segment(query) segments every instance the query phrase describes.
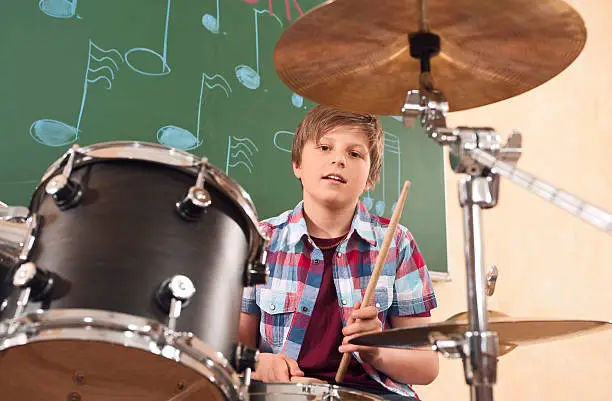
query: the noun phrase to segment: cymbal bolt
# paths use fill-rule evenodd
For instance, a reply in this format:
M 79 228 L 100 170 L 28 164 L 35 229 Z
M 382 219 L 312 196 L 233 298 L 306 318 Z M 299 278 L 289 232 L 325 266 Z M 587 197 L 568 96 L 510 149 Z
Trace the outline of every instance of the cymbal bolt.
M 78 372 L 73 375 L 73 380 L 76 385 L 81 385 L 85 384 L 85 376 L 82 374 Z
M 76 392 L 71 392 L 73 393 L 68 394 L 67 399 L 67 401 L 81 401 L 81 396 L 80 394 Z

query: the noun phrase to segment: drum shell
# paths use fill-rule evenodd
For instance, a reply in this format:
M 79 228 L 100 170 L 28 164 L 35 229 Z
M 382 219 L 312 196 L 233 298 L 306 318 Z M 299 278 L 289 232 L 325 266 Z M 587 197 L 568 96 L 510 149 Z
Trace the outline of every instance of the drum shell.
M 164 280 L 179 274 L 189 277 L 197 289 L 177 321 L 176 330 L 190 332 L 227 357 L 231 356 L 238 341 L 238 329 L 244 270 L 248 256 L 248 234 L 247 223 L 236 205 L 221 191 L 206 185 L 213 202 L 199 219 L 189 222 L 176 212 L 175 205 L 196 182 L 193 174 L 179 168 L 151 162 L 123 160 L 96 160 L 74 169 L 71 177 L 83 187 L 82 199 L 75 207 L 61 211 L 41 185 L 34 195 L 30 209 L 40 217 L 39 230 L 30 259 L 39 267 L 58 275 L 63 279 L 55 286 L 51 301 L 42 303 L 30 302 L 27 311 L 43 308 L 56 309 L 70 308 L 114 311 L 152 319 L 165 323 L 168 315 L 154 301 L 156 291 Z M 10 303 L 14 304 L 16 295 L 14 290 Z

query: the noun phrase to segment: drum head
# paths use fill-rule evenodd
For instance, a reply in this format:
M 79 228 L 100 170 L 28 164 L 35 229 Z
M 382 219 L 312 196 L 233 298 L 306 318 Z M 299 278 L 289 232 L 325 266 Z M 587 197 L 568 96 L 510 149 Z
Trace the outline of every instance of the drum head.
M 3 401 L 48 401 L 52 400 L 85 401 L 188 401 L 205 400 L 220 401 L 226 399 L 217 386 L 206 377 L 172 360 L 140 350 L 97 341 L 54 340 L 10 348 L 0 353 L 0 385 Z M 10 372 L 20 372 L 14 376 Z

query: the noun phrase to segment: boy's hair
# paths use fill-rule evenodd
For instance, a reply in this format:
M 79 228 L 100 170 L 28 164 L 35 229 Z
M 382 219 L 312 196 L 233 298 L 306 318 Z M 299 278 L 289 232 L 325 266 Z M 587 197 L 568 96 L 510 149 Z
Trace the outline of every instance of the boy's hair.
M 384 136 L 379 119 L 375 115 L 349 112 L 332 107 L 323 105 L 318 105 L 309 111 L 298 127 L 293 138 L 292 149 L 292 162 L 299 165 L 301 162 L 302 151 L 306 143 L 310 140 L 317 142 L 323 136 L 333 129 L 341 126 L 348 127 L 353 127 L 358 129 L 365 134 L 368 139 L 369 154 L 371 163 L 368 178 L 368 184 L 373 185 L 379 180 L 382 164 L 382 158 L 384 147 Z

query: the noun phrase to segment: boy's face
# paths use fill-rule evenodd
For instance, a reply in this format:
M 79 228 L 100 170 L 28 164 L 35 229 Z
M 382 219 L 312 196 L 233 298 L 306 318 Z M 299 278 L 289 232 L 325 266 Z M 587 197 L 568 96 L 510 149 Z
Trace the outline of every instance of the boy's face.
M 371 187 L 367 182 L 370 168 L 370 159 L 367 135 L 354 127 L 339 126 L 333 129 L 320 138 L 318 142 L 308 141 L 304 146 L 300 165 L 293 163 L 294 175 L 302 181 L 304 198 L 317 203 L 331 208 L 354 207 L 359 197 L 363 192 Z

